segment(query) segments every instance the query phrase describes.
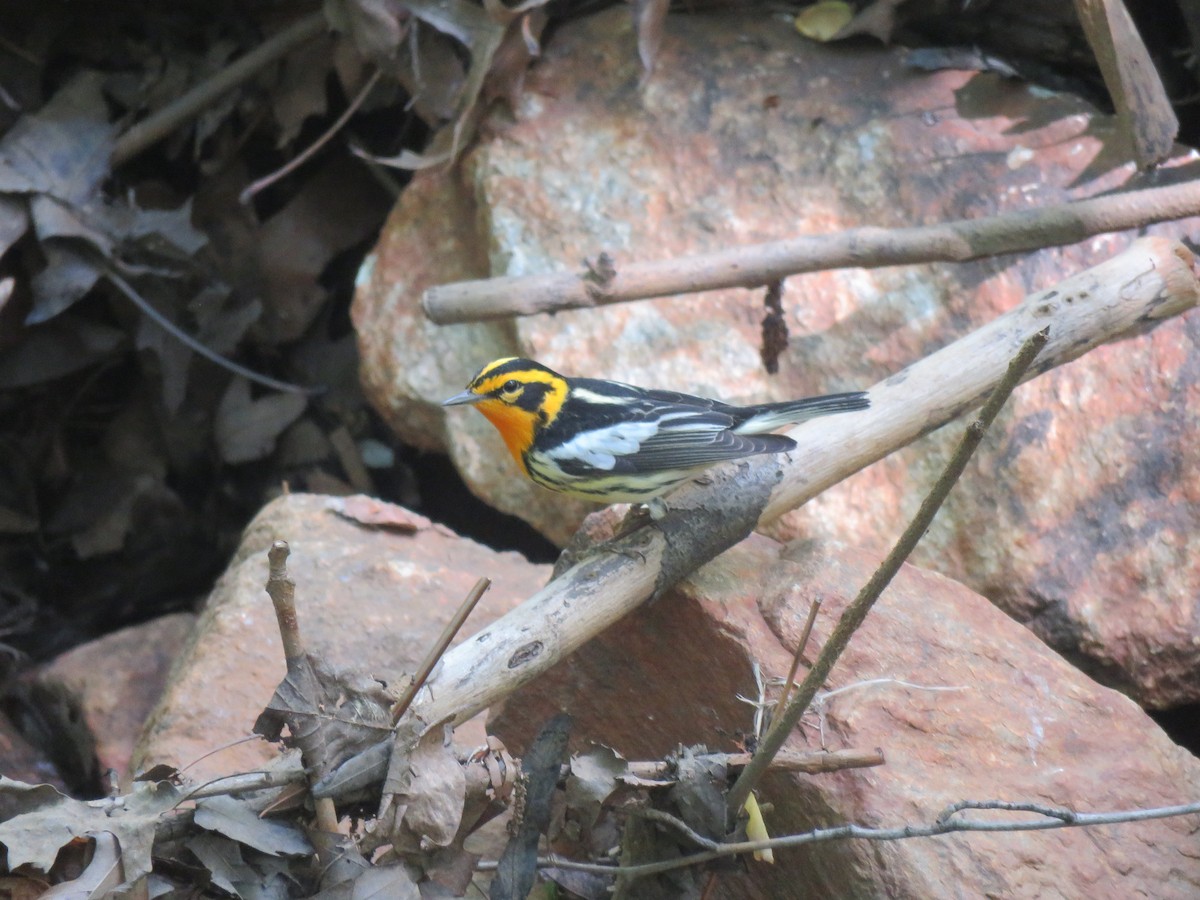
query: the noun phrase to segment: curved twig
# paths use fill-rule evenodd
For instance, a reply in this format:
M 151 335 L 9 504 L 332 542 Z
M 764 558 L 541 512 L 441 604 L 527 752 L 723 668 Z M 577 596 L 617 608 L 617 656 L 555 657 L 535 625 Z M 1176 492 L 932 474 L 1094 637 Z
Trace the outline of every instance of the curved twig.
M 141 296 L 125 279 L 110 268 L 106 268 L 104 273 L 111 283 L 115 286 L 148 317 L 172 336 L 196 353 L 227 370 L 265 387 L 285 392 L 312 395 L 323 392 L 323 388 L 309 388 L 278 380 L 254 371 L 225 357 L 206 346 L 173 323 Z

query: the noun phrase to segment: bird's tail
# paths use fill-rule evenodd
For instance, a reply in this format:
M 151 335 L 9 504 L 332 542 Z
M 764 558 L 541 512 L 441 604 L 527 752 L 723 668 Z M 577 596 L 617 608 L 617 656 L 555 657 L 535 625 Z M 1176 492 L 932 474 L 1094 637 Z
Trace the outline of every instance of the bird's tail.
M 864 410 L 871 405 L 866 391 L 834 394 L 777 403 L 762 404 L 749 408 L 753 414 L 734 430 L 742 434 L 757 434 L 767 432 L 788 424 L 797 424 L 809 419 L 839 413 Z

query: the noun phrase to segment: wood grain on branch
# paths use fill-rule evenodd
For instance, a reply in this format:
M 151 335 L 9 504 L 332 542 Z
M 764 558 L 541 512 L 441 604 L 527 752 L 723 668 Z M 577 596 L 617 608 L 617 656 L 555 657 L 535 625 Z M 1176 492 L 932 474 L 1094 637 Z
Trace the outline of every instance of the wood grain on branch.
M 597 306 L 716 289 L 762 286 L 796 274 L 848 267 L 868 268 L 939 261 L 959 262 L 1002 254 L 1076 243 L 1090 236 L 1200 215 L 1200 181 L 1163 187 L 1124 192 L 1061 205 L 935 225 L 893 229 L 866 227 L 825 235 L 804 236 L 694 256 L 605 267 L 601 273 L 593 265 L 580 272 L 496 278 L 434 286 L 425 291 L 421 304 L 430 321 L 445 324 L 529 315 L 556 310 Z
M 616 553 L 608 549 L 575 565 L 519 607 L 449 652 L 410 712 L 426 722 L 463 721 L 536 677 L 576 648 L 747 535 L 759 522 L 774 519 L 863 467 L 944 424 L 979 403 L 1000 380 L 1013 356 L 1029 337 L 1049 326 L 1051 337 L 1030 373 L 1031 377 L 1072 360 L 1100 344 L 1133 336 L 1196 305 L 1200 295 L 1192 254 L 1179 242 L 1147 237 L 1117 257 L 1029 297 L 1014 310 L 871 388 L 872 408 L 861 413 L 812 421 L 789 431 L 798 449 L 783 456 L 760 457 L 719 468 L 669 496 L 667 516 L 615 543 Z

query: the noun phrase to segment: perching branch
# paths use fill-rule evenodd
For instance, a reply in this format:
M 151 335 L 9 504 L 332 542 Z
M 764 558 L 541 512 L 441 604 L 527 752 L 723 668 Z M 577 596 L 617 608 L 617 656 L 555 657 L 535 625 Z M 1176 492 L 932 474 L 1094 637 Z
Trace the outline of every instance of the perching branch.
M 759 457 L 714 469 L 701 484 L 692 483 L 670 495 L 666 517 L 614 542 L 611 549 L 583 560 L 470 640 L 451 649 L 410 713 L 426 722 L 463 721 L 524 685 L 656 594 L 661 594 L 691 572 L 744 538 L 761 522 L 769 522 L 860 469 L 973 408 L 996 386 L 1020 345 L 1049 324 L 1052 334 L 1029 377 L 1070 361 L 1103 343 L 1130 337 L 1196 305 L 1200 295 L 1192 254 L 1178 242 L 1152 238 L 1141 240 L 1123 254 L 1030 297 L 1005 315 L 871 388 L 869 411 L 808 422 L 788 433 L 798 444 L 796 451 L 775 457 Z
M 757 784 L 765 774 L 773 756 L 778 753 L 821 687 L 857 629 L 927 530 L 1000 410 L 1048 341 L 1049 328 L 1035 334 L 1025 341 L 976 419 L 968 427 L 942 473 L 912 520 L 890 552 L 842 615 L 787 708 L 777 716 L 750 763 L 742 772 L 730 791 L 727 802 L 727 809 L 731 817 L 737 814 Z
M 435 286 L 426 289 L 421 304 L 428 318 L 438 325 L 528 315 L 557 310 L 598 306 L 707 290 L 759 287 L 796 274 L 850 267 L 870 268 L 937 261 L 965 261 L 996 255 L 1077 243 L 1090 236 L 1200 215 L 1200 180 L 1170 186 L 1125 192 L 1033 210 L 1005 213 L 983 219 L 954 221 L 937 225 L 890 229 L 867 226 L 826 235 L 811 235 L 675 259 L 619 264 L 601 281 L 589 268 L 581 272 L 494 278 Z

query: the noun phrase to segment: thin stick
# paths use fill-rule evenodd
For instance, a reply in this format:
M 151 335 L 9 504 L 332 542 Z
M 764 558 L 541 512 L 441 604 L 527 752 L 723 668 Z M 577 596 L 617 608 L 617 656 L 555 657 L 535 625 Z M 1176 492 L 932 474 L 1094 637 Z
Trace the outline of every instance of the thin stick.
M 851 749 L 832 751 L 781 751 L 772 762 L 772 769 L 776 771 L 801 772 L 807 774 L 821 774 L 853 768 L 862 768 L 879 766 L 885 763 L 884 755 L 877 749 L 870 751 Z M 629 761 L 628 766 L 629 775 L 645 780 L 674 782 L 673 763 L 666 761 Z M 742 767 L 749 764 L 753 754 L 746 752 L 701 754 L 699 758 L 732 768 Z
M 302 638 L 295 602 L 295 583 L 288 573 L 286 562 L 291 550 L 285 540 L 275 540 L 268 551 L 269 574 L 266 589 L 275 611 L 285 657 L 289 679 L 295 679 L 300 689 L 315 693 L 317 681 Z M 319 831 L 334 832 L 337 828 L 337 816 L 333 801 L 328 798 L 316 798 L 314 802 L 314 820 Z M 312 742 L 299 742 L 305 768 L 315 771 L 321 761 L 315 757 Z
M 777 717 L 754 757 L 738 778 L 729 794 L 726 807 L 732 817 L 740 811 L 750 793 L 765 774 L 774 755 L 779 751 L 824 682 L 854 633 L 931 524 L 937 512 L 963 471 L 986 431 L 1049 338 L 1049 327 L 1026 340 L 975 420 L 968 427 L 942 474 L 895 546 L 843 614 L 787 709 Z
M 410 685 L 392 707 L 393 722 L 397 722 L 406 711 L 470 614 L 491 584 L 490 579 L 482 576 L 473 587 L 426 656 L 419 667 Z
M 1171 186 L 1124 192 L 1040 209 L 1006 213 L 982 219 L 953 221 L 937 225 L 891 229 L 868 227 L 821 235 L 810 235 L 674 259 L 620 264 L 603 283 L 588 271 L 486 279 L 429 287 L 425 292 L 421 304 L 430 321 L 443 324 L 530 315 L 554 310 L 596 306 L 724 288 L 755 288 L 796 274 L 850 267 L 869 268 L 936 261 L 960 261 L 1080 242 L 1091 236 L 1200 214 L 1200 180 Z
M 243 190 L 239 197 L 239 202 L 246 205 L 255 195 L 297 169 L 309 159 L 335 135 L 342 129 L 366 99 L 370 92 L 378 82 L 382 74 L 382 69 L 377 68 L 336 121 L 310 145 L 291 160 L 274 172 L 257 180 Z
M 777 720 L 785 708 L 787 699 L 791 689 L 794 685 L 794 680 L 804 651 L 811 634 L 818 613 L 821 605 L 821 600 L 818 598 L 813 601 L 793 658 L 791 666 L 778 701 L 772 715 L 772 721 Z
M 177 326 L 154 307 L 121 276 L 112 269 L 106 269 L 104 273 L 106 278 L 144 314 L 170 335 L 191 350 L 231 373 L 242 376 L 253 382 L 278 391 L 311 395 L 323 392 L 323 388 L 309 388 L 281 381 L 256 372 L 217 353 Z
M 115 167 L 127 162 L 199 114 L 226 93 L 257 74 L 262 69 L 281 58 L 299 45 L 323 33 L 328 28 L 323 12 L 315 12 L 298 20 L 208 79 L 133 126 L 115 142 L 110 164 Z
M 1031 820 L 994 822 L 966 819 L 941 819 L 930 825 L 907 825 L 891 828 L 870 828 L 849 824 L 759 841 L 723 844 L 719 848 L 655 863 L 627 866 L 580 863 L 554 856 L 538 858 L 538 868 L 560 868 L 628 878 L 639 878 L 700 864 L 714 859 L 762 850 L 792 847 L 834 840 L 852 839 L 888 841 L 933 837 L 957 832 L 1017 832 L 1118 824 L 1200 814 L 1200 802 L 1166 807 L 1093 813 L 1080 813 L 1063 809 L 1039 808 L 1038 812 L 1047 817 Z M 475 866 L 478 871 L 494 870 L 497 862 L 482 861 Z M 1012 804 L 1012 808 L 1029 808 L 1034 804 Z M 968 803 L 969 808 L 988 808 L 980 804 Z M 992 808 L 1006 808 L 1000 804 Z

